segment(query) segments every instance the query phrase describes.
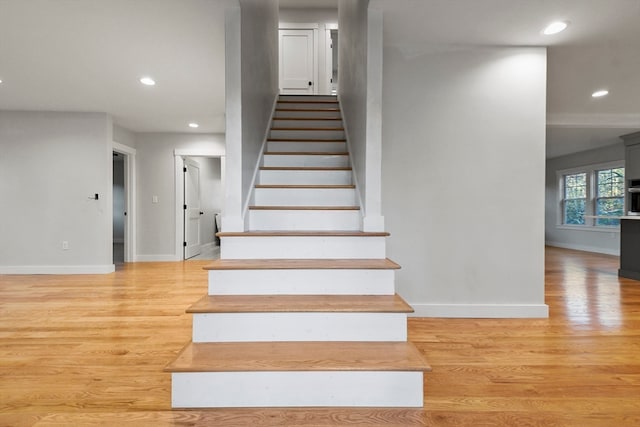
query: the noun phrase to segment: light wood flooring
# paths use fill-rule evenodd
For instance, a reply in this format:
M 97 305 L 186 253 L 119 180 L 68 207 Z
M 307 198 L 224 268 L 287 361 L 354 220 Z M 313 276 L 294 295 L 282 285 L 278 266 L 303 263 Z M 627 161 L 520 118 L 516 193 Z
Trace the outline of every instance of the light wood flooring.
M 434 371 L 426 374 L 425 409 L 235 409 L 174 411 L 170 410 L 170 376 L 162 370 L 191 338 L 191 315 L 184 310 L 207 292 L 207 272 L 201 269 L 212 261 L 193 261 L 177 263 L 143 263 L 119 265 L 116 274 L 91 276 L 0 276 L 0 426 L 114 426 L 261 426 L 429 425 L 446 426 L 640 426 L 640 282 L 617 278 L 618 258 L 547 247 L 546 300 L 550 307 L 550 319 L 409 319 L 409 337 L 426 356 Z

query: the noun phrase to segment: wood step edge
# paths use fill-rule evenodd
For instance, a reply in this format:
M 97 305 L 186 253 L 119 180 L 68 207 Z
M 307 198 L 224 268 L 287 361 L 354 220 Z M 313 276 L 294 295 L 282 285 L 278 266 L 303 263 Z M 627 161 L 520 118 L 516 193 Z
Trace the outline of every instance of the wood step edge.
M 414 313 L 413 308 L 397 294 L 393 295 L 206 295 L 189 307 L 185 312 L 198 314 L 217 313 L 305 313 L 309 312 L 320 313 Z
M 261 189 L 354 189 L 356 188 L 354 184 L 347 184 L 343 185 L 335 184 L 337 185 L 325 184 L 300 184 L 296 185 L 282 184 L 256 184 L 254 188 Z
M 278 155 L 289 156 L 305 155 L 308 156 L 347 156 L 350 154 L 347 152 L 307 152 L 303 151 L 281 152 L 267 152 L 269 151 L 263 153 L 266 156 Z
M 297 170 L 306 171 L 350 171 L 353 169 L 350 167 L 333 167 L 311 166 L 304 167 L 292 166 L 262 166 L 258 169 L 263 170 L 272 171 L 276 170 L 287 171 L 299 171 Z
M 313 128 L 309 127 L 310 128 L 304 127 L 306 128 L 285 127 L 271 127 L 270 131 L 322 131 L 343 132 L 345 128 L 341 127 L 334 128 L 328 127 L 317 127 Z
M 330 100 L 314 99 L 310 99 L 288 100 L 283 100 L 279 99 L 278 98 L 277 103 L 286 104 L 339 104 L 339 100 Z
M 209 271 L 216 270 L 400 270 L 400 265 L 392 261 L 388 258 L 383 258 L 345 259 L 340 259 L 216 259 L 202 269 Z
M 189 343 L 181 350 L 176 359 L 164 368 L 164 372 L 219 372 L 330 371 L 413 371 L 431 372 L 431 368 L 422 354 L 413 343 L 402 341 L 398 342 L 259 342 Z
M 250 230 L 251 231 L 233 232 L 224 232 L 224 231 L 216 233 L 216 236 L 221 237 L 387 237 L 391 234 L 387 232 L 367 232 L 347 230 L 333 230 L 329 231 L 309 230 L 300 230 L 296 231 L 286 230 L 272 230 L 268 231 Z
M 318 142 L 323 143 L 321 142 L 334 143 L 346 143 L 346 139 L 342 138 L 343 139 L 325 139 L 303 138 L 268 138 L 267 142 L 309 142 L 313 143 Z
M 338 106 L 337 108 L 331 107 L 328 107 L 324 108 L 319 108 L 315 109 L 307 108 L 302 109 L 298 108 L 276 108 L 275 111 L 278 112 L 286 111 L 289 112 L 295 111 L 296 112 L 340 112 L 340 108 Z
M 284 117 L 278 116 L 280 117 L 273 117 L 273 120 L 280 120 L 301 121 L 342 121 L 342 117 Z
M 356 211 L 360 210 L 360 206 L 308 206 L 292 205 L 286 206 L 256 205 L 251 205 L 247 208 L 250 210 L 284 210 L 307 211 Z

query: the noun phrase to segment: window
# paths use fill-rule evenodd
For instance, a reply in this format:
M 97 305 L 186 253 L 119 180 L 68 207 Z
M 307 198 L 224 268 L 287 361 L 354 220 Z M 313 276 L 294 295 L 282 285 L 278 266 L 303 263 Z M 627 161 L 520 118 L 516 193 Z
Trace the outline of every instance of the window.
M 598 170 L 596 178 L 597 182 L 596 207 L 596 225 L 610 226 L 615 225 L 619 225 L 619 219 L 600 218 L 603 216 L 622 216 L 624 211 L 624 168 L 619 167 L 610 169 Z
M 587 192 L 586 173 L 580 173 L 576 174 L 564 175 L 564 197 L 563 210 L 564 224 L 570 224 L 581 225 L 585 224 L 585 212 Z
M 619 226 L 620 220 L 614 217 L 622 216 L 624 211 L 624 189 L 625 185 L 624 168 L 618 163 L 605 164 L 558 172 L 559 177 L 561 198 L 560 203 L 560 224 L 570 226 L 595 227 L 612 227 Z

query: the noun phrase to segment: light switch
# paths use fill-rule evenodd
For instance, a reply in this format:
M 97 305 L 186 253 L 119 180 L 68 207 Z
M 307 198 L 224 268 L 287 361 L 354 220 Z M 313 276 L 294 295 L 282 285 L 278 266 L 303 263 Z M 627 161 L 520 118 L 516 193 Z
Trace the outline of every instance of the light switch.
M 157 195 L 153 195 L 152 198 L 152 203 L 157 204 L 158 202 L 158 197 Z

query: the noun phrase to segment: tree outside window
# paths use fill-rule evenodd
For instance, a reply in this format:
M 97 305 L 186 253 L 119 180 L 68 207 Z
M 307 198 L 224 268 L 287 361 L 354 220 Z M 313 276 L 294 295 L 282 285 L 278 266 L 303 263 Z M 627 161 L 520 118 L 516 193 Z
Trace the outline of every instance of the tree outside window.
M 585 225 L 585 214 L 587 191 L 587 173 L 577 173 L 575 174 L 564 175 L 563 180 L 564 195 L 563 200 L 563 223 L 570 225 Z
M 597 217 L 606 216 L 622 216 L 624 213 L 624 190 L 625 186 L 624 177 L 624 168 L 614 168 L 596 171 L 596 207 L 595 211 Z M 618 226 L 620 223 L 620 219 L 596 218 L 596 225 L 601 226 Z

